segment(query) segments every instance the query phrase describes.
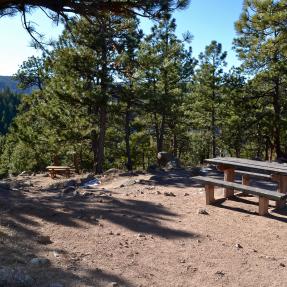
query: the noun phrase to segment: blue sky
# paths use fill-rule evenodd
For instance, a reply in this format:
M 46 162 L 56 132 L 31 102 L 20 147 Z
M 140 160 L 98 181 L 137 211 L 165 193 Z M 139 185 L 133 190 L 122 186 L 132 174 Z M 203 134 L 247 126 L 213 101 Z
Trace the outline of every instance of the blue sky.
M 228 53 L 227 61 L 230 66 L 239 64 L 235 54 L 232 50 L 232 41 L 235 36 L 234 23 L 240 16 L 243 0 L 192 0 L 187 10 L 177 11 L 174 15 L 177 21 L 177 33 L 179 37 L 186 31 L 190 31 L 194 37 L 192 45 L 195 57 L 213 40 L 220 42 Z M 16 16 L 12 18 L 5 17 L 0 19 L 0 37 L 1 41 L 0 54 L 0 75 L 11 75 L 15 73 L 22 62 L 32 55 L 37 55 L 37 51 L 30 47 L 31 38 L 22 27 L 20 16 Z M 38 24 L 37 29 L 45 34 L 48 39 L 52 38 L 56 39 L 63 27 L 54 25 L 42 12 L 36 12 L 29 18 Z M 148 33 L 152 23 L 146 20 L 142 22 L 142 27 L 145 33 Z

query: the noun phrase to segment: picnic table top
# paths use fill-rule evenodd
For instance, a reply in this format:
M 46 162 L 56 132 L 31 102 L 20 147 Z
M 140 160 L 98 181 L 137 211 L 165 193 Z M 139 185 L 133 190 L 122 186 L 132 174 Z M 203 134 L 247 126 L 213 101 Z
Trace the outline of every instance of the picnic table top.
M 71 167 L 67 166 L 48 166 L 45 168 L 50 169 L 71 169 Z
M 247 159 L 230 157 L 216 157 L 218 158 L 206 159 L 205 162 L 218 165 L 222 165 L 229 166 L 243 170 L 250 171 L 258 171 L 260 172 L 272 174 L 287 175 L 287 165 L 274 162 L 259 161 Z

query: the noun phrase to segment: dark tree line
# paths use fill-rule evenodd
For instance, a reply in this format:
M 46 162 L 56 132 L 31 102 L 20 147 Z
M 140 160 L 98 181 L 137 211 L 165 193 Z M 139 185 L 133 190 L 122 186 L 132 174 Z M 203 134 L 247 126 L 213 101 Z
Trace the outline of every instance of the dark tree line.
M 220 43 L 212 41 L 196 60 L 192 55 L 191 43 L 188 36 L 181 40 L 176 34 L 176 24 L 168 12 L 164 14 L 148 35 L 144 35 L 139 28 L 138 18 L 111 13 L 103 13 L 89 19 L 83 18 L 69 20 L 63 33 L 51 51 L 40 58 L 31 58 L 24 62 L 16 76 L 23 88 L 38 85 L 39 89 L 32 94 L 23 98 L 17 115 L 7 134 L 1 141 L 1 168 L 3 173 L 20 171 L 24 169 L 40 170 L 50 163 L 72 164 L 78 169 L 94 169 L 98 174 L 111 167 L 126 168 L 130 170 L 147 167 L 156 162 L 156 154 L 161 151 L 170 151 L 186 165 L 197 164 L 205 158 L 226 155 L 249 158 L 254 157 L 269 160 L 286 158 L 287 152 L 286 35 L 284 1 L 246 1 L 240 19 L 236 22 L 237 37 L 234 41 L 234 46 L 242 60 L 242 66 L 227 70 L 226 53 Z

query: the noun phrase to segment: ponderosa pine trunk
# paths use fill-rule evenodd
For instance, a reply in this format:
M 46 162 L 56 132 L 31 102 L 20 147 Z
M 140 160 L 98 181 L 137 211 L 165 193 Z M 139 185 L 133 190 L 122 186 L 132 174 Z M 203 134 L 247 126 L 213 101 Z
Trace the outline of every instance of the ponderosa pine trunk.
M 283 155 L 283 153 L 281 147 L 280 130 L 281 132 L 281 114 L 280 95 L 280 81 L 278 77 L 277 77 L 274 82 L 275 84 L 273 98 L 274 118 L 274 144 L 277 157 L 278 158 L 282 157 Z
M 106 41 L 102 41 L 101 50 L 101 71 L 100 76 L 101 98 L 99 110 L 99 132 L 97 146 L 97 152 L 95 168 L 96 173 L 103 173 L 104 157 L 105 136 L 106 132 L 107 124 L 107 107 L 108 95 L 107 97 L 108 89 L 108 56 L 107 45 Z M 106 34 L 106 27 L 104 22 L 102 28 L 103 38 Z
M 130 104 L 128 103 L 126 108 L 125 117 L 125 137 L 126 153 L 127 161 L 126 166 L 129 171 L 132 171 L 133 167 L 132 166 L 131 154 L 130 145 L 130 123 L 131 115 L 130 108 Z
M 105 136 L 106 132 L 107 114 L 106 106 L 102 106 L 100 109 L 99 114 L 100 119 L 99 120 L 99 133 L 97 143 L 96 163 L 95 170 L 97 174 L 103 173 L 104 155 Z

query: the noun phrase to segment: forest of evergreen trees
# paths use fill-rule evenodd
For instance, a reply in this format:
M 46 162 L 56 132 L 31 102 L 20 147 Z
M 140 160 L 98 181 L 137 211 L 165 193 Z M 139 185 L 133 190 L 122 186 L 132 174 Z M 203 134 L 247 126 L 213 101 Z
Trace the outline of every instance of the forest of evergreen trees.
M 33 57 L 24 62 L 16 75 L 22 88 L 39 87 L 30 95 L 23 96 L 16 116 L 7 133 L 7 127 L 15 113 L 19 97 L 9 96 L 10 102 L 4 104 L 6 96 L 0 95 L 1 107 L 0 114 L 2 136 L 0 143 L 0 174 L 16 173 L 26 170 L 42 170 L 51 163 L 72 164 L 81 170 L 94 169 L 98 174 L 111 167 L 131 169 L 145 168 L 156 162 L 156 152 L 165 151 L 173 153 L 185 166 L 201 163 L 205 158 L 226 155 L 249 158 L 274 159 L 287 157 L 287 147 L 286 52 L 287 34 L 285 1 L 254 1 L 245 2 L 242 14 L 236 24 L 237 36 L 234 40 L 234 46 L 243 66 L 226 69 L 226 52 L 220 43 L 212 41 L 196 59 L 192 54 L 192 38 L 188 33 L 180 39 L 176 34 L 176 21 L 167 14 L 153 27 L 149 35 L 144 35 L 139 26 L 139 20 L 134 17 L 127 18 L 103 12 L 97 17 L 88 20 L 84 18 L 70 20 L 51 51 L 38 58 Z

